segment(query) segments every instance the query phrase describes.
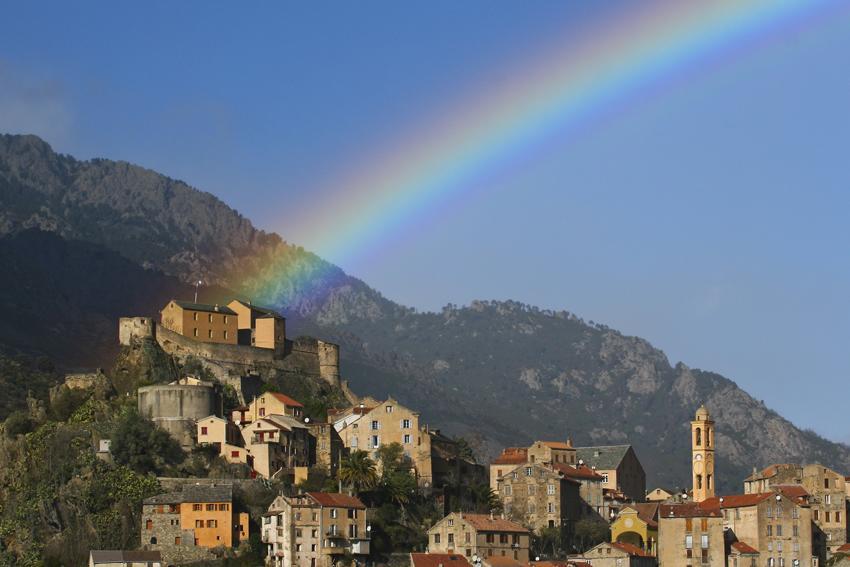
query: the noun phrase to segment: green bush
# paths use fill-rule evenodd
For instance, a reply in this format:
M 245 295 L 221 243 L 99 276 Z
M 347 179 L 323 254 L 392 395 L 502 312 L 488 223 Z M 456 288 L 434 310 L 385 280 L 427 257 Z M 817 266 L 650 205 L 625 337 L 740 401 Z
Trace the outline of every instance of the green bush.
M 5 433 L 7 437 L 12 438 L 18 435 L 22 435 L 31 432 L 34 428 L 35 425 L 27 412 L 20 410 L 18 410 L 9 415 L 5 422 Z

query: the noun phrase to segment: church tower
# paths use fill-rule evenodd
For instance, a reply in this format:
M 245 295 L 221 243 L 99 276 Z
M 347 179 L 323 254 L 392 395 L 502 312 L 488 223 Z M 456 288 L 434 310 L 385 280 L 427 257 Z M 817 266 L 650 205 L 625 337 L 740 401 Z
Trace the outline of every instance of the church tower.
M 692 436 L 692 464 L 693 502 L 701 502 L 715 495 L 715 484 L 714 469 L 715 465 L 714 454 L 714 445 L 715 441 L 714 424 L 707 409 L 703 405 L 696 411 L 695 420 L 691 422 Z

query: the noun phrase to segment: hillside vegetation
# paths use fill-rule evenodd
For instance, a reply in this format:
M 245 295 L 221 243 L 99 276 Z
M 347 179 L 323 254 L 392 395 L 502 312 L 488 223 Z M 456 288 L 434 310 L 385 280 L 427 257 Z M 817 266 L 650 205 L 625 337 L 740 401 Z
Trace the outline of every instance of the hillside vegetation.
M 670 363 L 662 352 L 638 337 L 629 337 L 565 312 L 549 312 L 512 302 L 478 302 L 466 307 L 447 306 L 441 313 L 420 313 L 387 300 L 379 292 L 302 249 L 252 227 L 249 221 L 214 197 L 140 167 L 107 160 L 80 161 L 54 153 L 47 144 L 34 136 L 1 136 L 0 145 L 0 233 L 14 239 L 21 230 L 35 228 L 117 253 L 140 269 L 187 283 L 201 278 L 284 311 L 290 318 L 288 327 L 338 341 L 342 347 L 342 373 L 359 393 L 382 397 L 389 394 L 422 411 L 424 418 L 450 432 L 477 440 L 481 450 L 492 454 L 500 445 L 525 444 L 535 438 L 564 439 L 569 435 L 578 443 L 633 443 L 652 483 L 677 486 L 689 481 L 688 422 L 698 404 L 705 402 L 718 421 L 718 488 L 739 491 L 741 479 L 754 467 L 785 460 L 819 461 L 838 470 L 850 470 L 850 449 L 797 428 L 719 374 Z M 154 314 L 163 297 L 154 295 L 124 310 L 146 315 Z M 27 303 L 50 302 L 54 287 L 35 288 Z M 96 350 L 114 339 L 114 329 L 102 337 L 86 336 L 86 343 Z M 35 340 L 29 350 L 51 354 L 52 346 Z M 65 293 L 72 304 L 84 291 L 71 288 Z M 28 243 L 34 256 L 45 243 L 34 239 Z M 51 329 L 48 314 L 36 326 Z M 22 278 L 35 268 L 22 262 Z M 154 279 L 146 287 L 157 288 L 159 279 Z

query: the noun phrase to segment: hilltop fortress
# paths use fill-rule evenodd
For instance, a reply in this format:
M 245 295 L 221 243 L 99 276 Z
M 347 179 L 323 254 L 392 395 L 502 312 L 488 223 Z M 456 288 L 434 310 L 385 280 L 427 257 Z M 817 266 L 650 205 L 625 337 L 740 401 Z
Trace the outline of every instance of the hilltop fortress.
M 161 311 L 161 322 L 149 317 L 127 317 L 119 319 L 119 343 L 126 347 L 138 346 L 144 341 L 154 341 L 181 365 L 194 358 L 201 362 L 223 384 L 232 385 L 243 403 L 251 400 L 258 391 L 263 381 L 276 374 L 296 374 L 322 380 L 331 386 L 341 388 L 352 398 L 345 383 L 340 380 L 338 345 L 311 337 L 286 338 L 284 317 L 273 311 L 236 300 L 225 306 L 171 300 Z

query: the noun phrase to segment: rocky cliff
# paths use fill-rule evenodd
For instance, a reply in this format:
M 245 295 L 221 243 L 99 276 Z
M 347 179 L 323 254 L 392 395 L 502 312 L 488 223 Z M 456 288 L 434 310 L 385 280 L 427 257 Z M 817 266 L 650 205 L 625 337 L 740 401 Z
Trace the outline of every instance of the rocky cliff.
M 850 449 L 795 427 L 721 375 L 671 364 L 662 352 L 640 338 L 629 337 L 566 312 L 550 312 L 511 302 L 478 302 L 466 307 L 447 306 L 441 313 L 421 313 L 391 302 L 369 286 L 275 235 L 258 231 L 243 217 L 212 196 L 143 168 L 106 160 L 79 161 L 53 153 L 46 143 L 32 136 L 0 136 L 0 233 L 17 240 L 22 229 L 35 228 L 115 254 L 136 268 L 183 283 L 202 277 L 282 309 L 289 315 L 292 328 L 339 342 L 343 348 L 342 371 L 357 392 L 380 397 L 389 394 L 422 410 L 425 419 L 478 441 L 485 452 L 538 438 L 572 438 L 579 443 L 633 443 L 648 472 L 649 482 L 677 486 L 689 481 L 688 423 L 695 408 L 704 401 L 718 420 L 718 486 L 723 490 L 736 490 L 751 467 L 784 460 L 815 460 L 842 470 L 850 470 Z M 62 282 L 33 294 L 27 301 L 39 303 L 42 293 L 62 293 Z M 20 260 L 20 278 L 26 278 L 33 268 Z M 50 329 L 49 311 L 36 325 Z M 72 304 L 84 289 L 65 294 Z M 147 311 L 136 310 L 140 315 L 156 311 L 152 296 Z M 115 341 L 113 326 L 101 342 Z M 29 241 L 35 255 L 43 242 Z M 97 337 L 87 336 L 86 345 L 98 345 Z M 272 277 L 281 274 L 296 274 L 300 277 Z

